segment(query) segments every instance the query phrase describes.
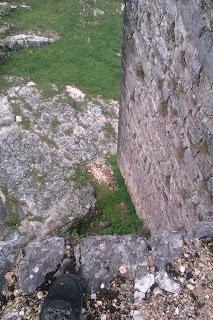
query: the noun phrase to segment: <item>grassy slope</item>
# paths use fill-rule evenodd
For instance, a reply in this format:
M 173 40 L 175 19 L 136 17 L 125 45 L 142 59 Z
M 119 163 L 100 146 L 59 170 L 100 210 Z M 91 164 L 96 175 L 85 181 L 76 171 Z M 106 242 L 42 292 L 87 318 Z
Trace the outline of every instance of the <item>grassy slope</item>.
M 60 86 L 60 87 L 72 83 L 81 88 L 91 95 L 95 95 L 99 94 L 106 98 L 118 98 L 120 89 L 119 87 L 120 77 L 120 58 L 118 55 L 120 52 L 122 36 L 122 14 L 116 12 L 116 9 L 120 9 L 121 4 L 121 0 L 97 0 L 95 5 L 95 0 L 84 0 L 86 5 L 86 15 L 82 18 L 85 24 L 83 25 L 80 16 L 80 11 L 79 0 L 32 0 L 27 2 L 32 6 L 32 10 L 21 9 L 9 15 L 5 20 L 16 25 L 16 32 L 22 31 L 28 29 L 41 30 L 45 31 L 50 30 L 58 32 L 61 37 L 56 43 L 47 47 L 24 50 L 12 53 L 11 57 L 5 65 L 0 67 L 0 75 L 13 75 L 28 76 L 33 80 L 41 84 L 46 86 L 47 83 L 54 83 Z M 106 15 L 94 18 L 93 13 L 93 8 L 98 8 L 104 11 Z

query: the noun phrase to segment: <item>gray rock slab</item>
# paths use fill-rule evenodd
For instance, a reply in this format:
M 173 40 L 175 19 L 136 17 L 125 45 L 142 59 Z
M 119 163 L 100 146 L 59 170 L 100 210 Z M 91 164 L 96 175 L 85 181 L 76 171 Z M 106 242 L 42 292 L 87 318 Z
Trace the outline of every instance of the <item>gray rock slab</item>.
M 56 270 L 58 265 L 60 264 L 64 256 L 65 250 L 65 246 L 64 239 L 59 237 L 52 237 L 40 242 L 36 242 L 36 241 L 29 243 L 25 249 L 25 257 L 21 262 L 19 266 L 18 276 L 19 278 L 19 284 L 20 288 L 23 292 L 28 293 L 35 291 L 37 287 L 44 283 L 46 275 L 51 272 Z
M 79 245 L 75 249 L 75 256 L 78 266 L 77 268 L 82 278 L 84 279 L 89 291 L 97 291 L 102 283 L 104 284 L 109 283 L 112 279 L 118 275 L 122 275 L 126 277 L 134 277 L 137 271 L 138 265 L 144 262 L 147 248 L 145 241 L 141 237 L 131 236 L 92 236 L 85 239 L 81 240 Z
M 12 110 L 7 97 L 2 95 L 0 97 L 0 127 L 11 124 L 14 121 L 14 117 L 12 113 Z
M 154 257 L 156 267 L 159 269 L 163 269 L 166 264 L 166 263 L 171 262 L 181 255 L 182 251 L 183 241 L 183 234 L 175 231 L 162 230 L 152 236 L 151 241 L 152 252 Z
M 2 289 L 5 282 L 5 281 L 4 277 L 6 273 L 10 271 L 11 268 L 15 261 L 17 255 L 22 244 L 22 242 L 18 239 L 14 239 L 12 240 L 4 241 L 0 241 L 0 293 Z

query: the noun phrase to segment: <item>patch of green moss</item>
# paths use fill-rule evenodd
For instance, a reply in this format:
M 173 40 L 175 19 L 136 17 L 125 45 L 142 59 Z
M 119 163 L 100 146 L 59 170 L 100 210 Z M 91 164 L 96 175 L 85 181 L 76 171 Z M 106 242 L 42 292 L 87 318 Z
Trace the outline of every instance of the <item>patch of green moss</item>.
M 10 213 L 9 213 L 5 221 L 6 224 L 10 226 L 14 226 L 14 227 L 18 225 L 19 225 L 20 221 L 20 218 L 18 213 L 16 212 L 12 212 Z
M 111 138 L 115 139 L 116 137 L 116 133 L 114 128 L 111 123 L 107 122 L 102 128 L 105 134 L 106 138 L 110 139 Z
M 54 117 L 53 118 L 51 122 L 51 126 L 54 130 L 60 123 L 60 122 L 56 116 Z

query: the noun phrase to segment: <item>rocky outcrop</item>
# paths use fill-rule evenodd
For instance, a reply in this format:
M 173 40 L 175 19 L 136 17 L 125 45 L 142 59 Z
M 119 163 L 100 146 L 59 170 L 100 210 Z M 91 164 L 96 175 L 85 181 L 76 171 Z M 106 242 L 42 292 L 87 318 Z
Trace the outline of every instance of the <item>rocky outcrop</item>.
M 213 6 L 210 0 L 199 1 L 167 0 L 134 0 L 126 2 L 124 34 L 123 69 L 123 77 L 118 150 L 120 166 L 138 213 L 143 218 L 152 231 L 162 228 L 181 229 L 188 230 L 201 221 L 212 221 L 213 211 L 212 194 L 213 125 L 212 119 L 213 101 L 212 83 L 213 79 L 213 42 L 212 19 Z

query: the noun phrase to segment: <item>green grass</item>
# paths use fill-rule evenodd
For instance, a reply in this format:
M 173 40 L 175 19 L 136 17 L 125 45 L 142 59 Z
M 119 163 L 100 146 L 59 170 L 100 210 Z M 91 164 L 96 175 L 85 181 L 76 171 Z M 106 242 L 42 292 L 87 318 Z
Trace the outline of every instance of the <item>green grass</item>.
M 109 123 L 109 122 L 105 124 L 102 129 L 103 129 L 103 130 L 105 134 L 106 138 L 110 139 L 111 138 L 115 139 L 116 137 L 116 133 L 114 128 L 111 123 Z
M 9 193 L 8 189 L 6 185 L 1 185 L 0 189 L 1 189 L 4 194 L 6 198 L 5 206 L 7 210 L 7 216 L 5 222 L 8 226 L 15 226 L 19 225 L 20 221 L 20 217 L 18 213 L 19 205 L 20 205 L 19 201 L 15 195 L 10 193 Z
M 79 167 L 76 167 L 75 173 L 75 177 L 76 185 L 80 188 L 85 186 L 89 183 L 93 186 L 96 194 L 97 202 L 101 215 L 94 217 L 90 222 L 86 220 L 86 223 L 81 223 L 78 232 L 79 236 L 81 237 L 84 235 L 96 233 L 97 234 L 117 234 L 122 235 L 135 233 L 140 235 L 149 236 L 149 231 L 143 226 L 143 222 L 137 215 L 126 186 L 123 178 L 118 167 L 117 162 L 116 156 L 112 155 L 107 158 L 107 162 L 112 168 L 117 187 L 113 190 L 106 186 L 98 183 L 93 180 L 92 179 L 87 172 L 86 172 Z M 103 230 L 99 225 L 100 221 L 104 219 L 103 218 L 109 222 L 109 226 Z M 69 231 L 72 233 L 72 230 Z
M 54 117 L 53 118 L 51 122 L 51 126 L 54 130 L 60 123 L 60 122 L 56 116 Z
M 14 227 L 18 225 L 19 225 L 20 221 L 20 218 L 18 213 L 16 212 L 10 212 L 7 217 L 5 222 L 7 222 L 5 223 L 9 226 L 13 226 Z
M 0 78 L 0 92 L 5 90 L 9 88 L 9 82 L 6 80 L 8 79 Z
M 34 81 L 45 87 L 47 83 L 54 83 L 60 87 L 72 83 L 79 87 L 87 93 L 93 95 L 101 95 L 105 98 L 118 98 L 120 93 L 120 58 L 118 53 L 120 53 L 122 40 L 122 14 L 115 11 L 121 7 L 121 0 L 113 0 L 109 1 L 101 0 L 97 0 L 95 5 L 93 0 L 85 0 L 86 8 L 86 15 L 81 18 L 79 0 L 32 0 L 27 2 L 32 6 L 32 10 L 19 9 L 8 15 L 5 19 L 5 23 L 12 23 L 16 26 L 14 32 L 21 32 L 29 29 L 42 30 L 48 34 L 48 30 L 56 32 L 60 34 L 60 40 L 53 44 L 46 47 L 22 50 L 12 53 L 7 63 L 0 68 L 0 75 L 13 75 L 30 77 Z M 92 13 L 94 8 L 99 8 L 105 12 L 104 16 L 94 18 Z

